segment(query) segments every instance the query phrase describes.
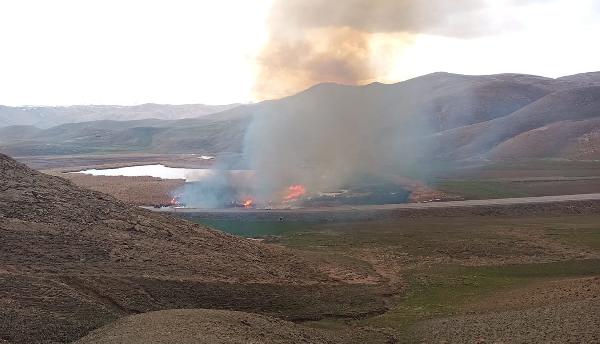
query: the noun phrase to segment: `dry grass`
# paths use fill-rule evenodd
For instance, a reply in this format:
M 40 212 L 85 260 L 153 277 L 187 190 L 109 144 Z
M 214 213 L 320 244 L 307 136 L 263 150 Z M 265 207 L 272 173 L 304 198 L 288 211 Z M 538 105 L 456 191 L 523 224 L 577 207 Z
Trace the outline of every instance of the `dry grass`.
M 108 194 L 122 201 L 137 205 L 144 205 L 148 206 L 161 205 L 169 205 L 176 191 L 184 185 L 185 181 L 181 179 L 166 179 L 144 176 L 135 177 L 115 176 L 95 176 L 83 174 L 65 173 L 55 173 L 54 174 L 70 180 L 79 186 Z

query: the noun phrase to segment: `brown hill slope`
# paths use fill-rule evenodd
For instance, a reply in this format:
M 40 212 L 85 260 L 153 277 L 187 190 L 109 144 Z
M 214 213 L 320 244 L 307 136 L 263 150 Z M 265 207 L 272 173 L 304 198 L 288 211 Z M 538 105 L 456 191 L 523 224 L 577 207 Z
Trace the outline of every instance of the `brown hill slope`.
M 495 146 L 520 134 L 553 123 L 568 120 L 584 120 L 600 116 L 600 86 L 574 88 L 550 94 L 520 109 L 509 115 L 500 118 L 442 132 L 432 137 L 437 149 L 437 156 L 445 158 L 467 158 L 485 154 Z M 530 148 L 525 146 L 521 149 L 525 152 Z
M 337 338 L 326 333 L 289 322 L 263 316 L 239 312 L 212 310 L 169 310 L 136 315 L 127 317 L 97 330 L 76 342 L 76 344 L 144 344 L 148 343 L 161 344 L 223 344 L 256 343 L 285 344 L 307 343 L 318 344 L 341 343 Z
M 565 121 L 557 122 L 525 132 L 503 142 L 492 149 L 489 154 L 490 158 L 498 160 L 507 159 L 552 158 L 595 160 L 600 159 L 600 117 L 587 120 L 577 121 Z
M 582 73 L 563 77 L 556 79 L 562 81 L 579 83 L 583 86 L 600 86 L 600 72 L 589 72 L 587 73 Z
M 378 276 L 363 268 L 329 263 L 320 257 L 302 256 L 279 247 L 262 244 L 232 236 L 181 220 L 149 212 L 118 201 L 106 195 L 80 188 L 63 179 L 36 172 L 4 155 L 0 155 L 0 286 L 0 338 L 15 343 L 43 343 L 66 342 L 79 338 L 91 330 L 125 315 L 170 308 L 217 308 L 259 312 L 291 319 L 319 318 L 327 315 L 350 316 L 380 311 L 385 309 L 376 284 L 355 283 L 361 279 L 377 282 Z M 333 275 L 353 279 L 354 284 L 348 284 Z

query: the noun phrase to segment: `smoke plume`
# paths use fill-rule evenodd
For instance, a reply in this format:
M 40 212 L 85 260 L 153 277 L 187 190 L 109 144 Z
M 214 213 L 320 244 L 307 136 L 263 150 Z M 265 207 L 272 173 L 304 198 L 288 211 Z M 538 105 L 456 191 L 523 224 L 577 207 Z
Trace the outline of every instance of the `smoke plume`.
M 399 99 L 393 94 L 386 95 L 376 84 L 363 88 L 325 84 L 272 104 L 264 103 L 247 133 L 245 143 L 245 156 L 249 165 L 256 173 L 255 193 L 261 202 L 277 198 L 277 193 L 288 185 L 299 183 L 305 185 L 309 191 L 335 190 L 374 177 L 380 179 L 393 179 L 400 171 L 415 167 L 427 152 L 427 147 L 418 144 L 420 136 L 429 131 L 428 125 L 415 112 L 414 98 L 419 98 L 419 92 L 415 90 L 413 99 Z M 341 1 L 317 0 L 275 0 L 269 18 L 270 38 L 259 59 L 261 69 L 255 91 L 259 98 L 266 99 L 287 96 L 324 81 L 348 85 L 368 84 L 378 78 L 376 66 L 380 51 L 373 51 L 373 41 L 382 35 L 409 45 L 412 35 L 423 33 L 465 38 L 486 34 L 490 29 L 486 16 L 487 2 L 480 0 L 449 1 L 445 0 L 349 0 Z
M 290 98 L 271 103 L 262 103 L 260 114 L 256 115 L 246 135 L 244 152 L 249 166 L 255 173 L 254 195 L 260 203 L 280 199 L 279 193 L 291 184 L 303 184 L 309 193 L 328 192 L 358 185 L 368 179 L 389 180 L 409 168 L 415 168 L 426 152 L 427 147 L 418 144 L 417 138 L 427 130 L 427 124 L 412 114 L 410 101 L 404 103 L 393 94 L 386 94 L 377 83 L 363 88 L 330 84 L 323 84 Z
M 413 35 L 424 33 L 465 38 L 488 34 L 499 20 L 491 20 L 487 4 L 492 1 L 474 0 L 451 1 L 447 0 L 275 0 L 269 19 L 270 38 L 260 57 L 260 72 L 255 89 L 258 97 L 263 99 L 278 98 L 306 90 L 293 96 L 251 105 L 246 108 L 253 117 L 244 139 L 244 165 L 253 171 L 248 193 L 260 204 L 284 202 L 286 190 L 300 188 L 308 195 L 354 187 L 372 179 L 395 183 L 399 177 L 423 172 L 421 162 L 428 162 L 428 147 L 423 145 L 422 137 L 432 132 L 424 112 L 431 112 L 427 105 L 420 101 L 428 91 L 426 82 L 418 81 L 392 87 L 375 83 L 359 87 L 352 85 L 365 84 L 377 79 L 378 51 L 373 51 L 373 42 L 383 36 L 409 44 Z M 230 182 L 221 180 L 220 194 L 240 196 L 236 188 L 228 190 Z M 539 0 L 502 0 L 520 3 Z M 207 203 L 223 203 L 221 199 L 211 200 Z M 313 86 L 323 82 L 332 82 L 345 85 L 327 83 Z
M 491 20 L 487 20 L 486 1 L 480 0 L 462 0 L 458 1 L 438 0 L 349 0 L 341 1 L 319 0 L 275 0 L 269 19 L 269 41 L 259 57 L 260 72 L 255 87 L 255 94 L 258 99 L 271 99 L 289 95 L 320 82 L 334 82 L 353 85 L 367 83 L 375 80 L 378 76 L 373 66 L 379 57 L 372 47 L 372 40 L 379 33 L 398 33 L 404 36 L 395 36 L 395 40 L 404 39 L 410 42 L 410 35 L 425 33 L 457 37 L 472 37 L 492 32 Z

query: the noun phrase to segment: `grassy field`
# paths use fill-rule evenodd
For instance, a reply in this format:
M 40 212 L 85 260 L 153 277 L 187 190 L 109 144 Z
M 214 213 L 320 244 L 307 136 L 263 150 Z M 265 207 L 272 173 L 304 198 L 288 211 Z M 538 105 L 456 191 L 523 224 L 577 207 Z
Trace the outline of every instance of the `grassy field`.
M 595 193 L 600 192 L 600 162 L 596 161 L 537 160 L 527 161 L 483 162 L 460 165 L 438 166 L 429 181 L 433 187 L 449 195 L 458 196 L 468 199 L 482 199 L 516 197 L 543 196 L 588 193 Z
M 252 230 L 237 228 L 235 222 L 210 224 L 218 228 L 246 236 L 277 235 L 279 244 L 306 252 L 328 255 L 340 259 L 352 260 L 370 267 L 386 280 L 391 289 L 385 313 L 359 319 L 332 318 L 305 323 L 313 327 L 344 331 L 359 329 L 365 333 L 385 333 L 404 342 L 422 342 L 424 333 L 438 331 L 429 324 L 437 319 L 454 319 L 461 316 L 484 316 L 510 310 L 523 311 L 546 305 L 534 303 L 537 292 L 552 283 L 559 283 L 560 288 L 550 289 L 549 295 L 558 295 L 543 302 L 559 307 L 569 307 L 570 303 L 600 296 L 600 291 L 578 291 L 578 286 L 564 287 L 564 283 L 600 276 L 600 216 L 566 216 L 547 218 L 524 217 L 442 218 L 405 219 L 395 222 L 304 224 L 253 223 Z M 519 292 L 519 302 L 497 302 L 497 298 Z M 570 289 L 575 296 L 566 298 L 556 293 Z M 496 338 L 484 331 L 483 338 Z M 548 328 L 559 324 L 548 323 Z M 549 334 L 557 330 L 549 328 Z M 449 342 L 464 342 L 458 339 Z
M 466 199 L 487 199 L 500 198 L 523 197 L 545 196 L 574 194 L 595 193 L 600 192 L 600 179 L 579 178 L 563 179 L 520 179 L 506 180 L 492 179 L 488 180 L 484 179 L 476 180 L 445 180 L 439 181 L 435 184 L 435 188 L 448 194 L 453 195 L 459 195 Z
M 204 220 L 199 222 L 203 224 L 233 234 L 245 237 L 252 238 L 264 236 L 278 236 L 287 235 L 296 232 L 302 232 L 307 229 L 307 224 L 300 222 L 261 221 L 249 221 L 223 220 L 216 219 L 212 220 Z
M 539 160 L 501 161 L 480 161 L 453 163 L 439 163 L 432 166 L 428 174 L 434 177 L 447 177 L 453 179 L 463 179 L 468 178 L 481 179 L 504 178 L 543 177 L 552 177 L 556 176 L 573 177 L 579 177 L 600 176 L 600 161 L 550 160 L 552 159 L 541 159 Z

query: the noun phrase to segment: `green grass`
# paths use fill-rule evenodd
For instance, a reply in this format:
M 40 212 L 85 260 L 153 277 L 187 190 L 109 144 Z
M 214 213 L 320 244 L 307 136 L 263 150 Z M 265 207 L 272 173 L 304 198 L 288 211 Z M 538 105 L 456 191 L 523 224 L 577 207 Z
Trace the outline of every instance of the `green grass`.
M 529 160 L 527 161 L 484 162 L 475 162 L 460 164 L 448 164 L 436 166 L 429 180 L 431 185 L 449 194 L 462 196 L 468 199 L 481 199 L 551 195 L 600 192 L 600 183 L 596 180 L 560 180 L 540 182 L 531 181 L 525 182 L 512 182 L 508 179 L 565 177 L 573 178 L 582 177 L 600 177 L 600 161 L 537 160 Z
M 467 254 L 501 256 L 543 254 L 543 250 L 535 254 L 529 246 L 501 245 L 499 241 L 506 237 L 498 230 L 509 228 L 546 234 L 547 238 L 575 246 L 586 246 L 600 250 L 600 216 L 564 216 L 542 218 L 525 217 L 483 218 L 435 218 L 405 219 L 394 222 L 379 222 L 313 225 L 304 229 L 309 231 L 287 233 L 282 239 L 283 244 L 297 249 L 322 251 L 340 255 L 347 255 L 364 249 L 374 248 L 383 249 L 392 254 L 401 252 L 413 258 L 424 257 L 441 250 L 461 259 L 465 242 L 469 250 Z M 410 336 L 410 328 L 421 321 L 464 313 L 469 304 L 492 297 L 495 293 L 513 289 L 525 288 L 535 283 L 560 279 L 600 275 L 600 260 L 590 259 L 546 263 L 490 266 L 469 266 L 436 264 L 422 265 L 404 270 L 401 276 L 407 286 L 401 294 L 392 297 L 390 310 L 384 314 L 353 322 L 356 324 L 377 328 L 390 328 Z M 345 319 L 325 319 L 307 324 L 312 327 L 340 330 L 349 325 Z
M 198 223 L 235 235 L 246 237 L 256 237 L 273 235 L 274 236 L 280 236 L 294 232 L 298 232 L 306 230 L 308 224 L 297 222 L 261 221 L 222 220 L 204 219 L 192 219 L 191 220 Z
M 510 161 L 503 161 L 490 163 L 481 168 L 483 170 L 501 170 L 524 171 L 558 171 L 563 175 L 576 175 L 578 176 L 589 175 L 593 176 L 600 175 L 600 161 L 585 161 L 553 159 L 531 159 L 533 160 Z
M 449 194 L 459 195 L 467 199 L 489 199 L 500 198 L 523 197 L 530 196 L 518 186 L 513 185 L 513 183 L 507 182 L 488 180 L 444 180 L 435 184 L 435 187 L 440 190 Z
M 444 163 L 431 166 L 432 175 L 439 177 L 462 176 L 460 177 L 478 178 L 477 175 L 496 175 L 499 177 L 506 177 L 519 176 L 523 177 L 558 176 L 600 176 L 600 161 L 582 161 L 539 159 L 533 159 L 531 160 L 508 161 L 488 162 L 478 161 L 474 162 Z
M 527 264 L 490 267 L 441 266 L 413 271 L 406 274 L 408 285 L 406 293 L 396 297 L 394 301 L 395 305 L 385 314 L 365 320 L 364 324 L 377 327 L 390 327 L 404 330 L 419 321 L 432 318 L 458 314 L 465 305 L 478 299 L 490 296 L 495 292 L 512 288 L 521 288 L 538 281 L 570 277 L 596 276 L 600 274 L 600 260 L 567 261 L 541 264 Z
M 579 228 L 575 227 L 569 228 L 554 228 L 546 229 L 547 234 L 554 239 L 570 244 L 587 247 L 600 250 L 600 225 L 594 225 L 593 227 L 585 228 Z

